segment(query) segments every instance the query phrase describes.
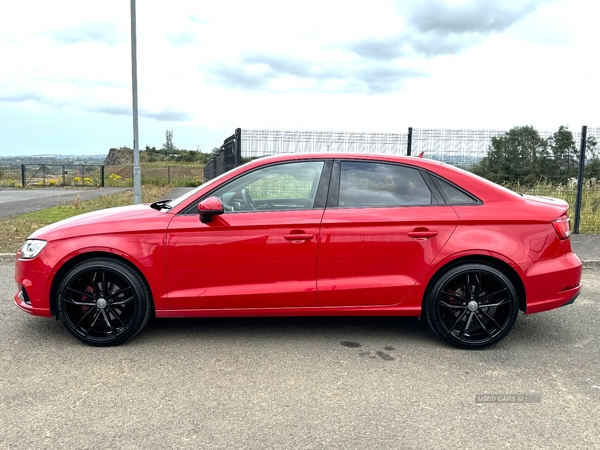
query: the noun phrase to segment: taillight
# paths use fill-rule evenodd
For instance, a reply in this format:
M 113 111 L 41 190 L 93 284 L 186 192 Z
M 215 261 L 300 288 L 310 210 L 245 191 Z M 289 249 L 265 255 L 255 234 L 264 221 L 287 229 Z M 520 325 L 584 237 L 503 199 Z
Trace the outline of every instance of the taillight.
M 560 239 L 567 239 L 571 234 L 570 220 L 567 214 L 565 214 L 552 222 L 552 223 L 557 234 Z

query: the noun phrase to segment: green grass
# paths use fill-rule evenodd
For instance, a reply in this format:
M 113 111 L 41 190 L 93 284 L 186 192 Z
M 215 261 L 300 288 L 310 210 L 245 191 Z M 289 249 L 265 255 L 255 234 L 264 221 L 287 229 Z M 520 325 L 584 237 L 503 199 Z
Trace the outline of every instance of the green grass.
M 77 199 L 68 204 L 0 220 L 0 253 L 14 253 L 29 235 L 36 230 L 46 225 L 87 212 L 113 207 L 133 204 L 133 192 L 124 193 L 101 197 L 92 200 L 84 201 Z M 600 189 L 584 188 L 583 193 L 579 232 L 583 234 L 600 234 Z M 534 187 L 526 189 L 521 186 L 508 186 L 517 192 L 561 198 L 570 204 L 570 214 L 573 226 L 575 210 L 576 188 L 558 187 L 541 183 Z M 142 202 L 149 202 L 157 200 L 169 193 L 173 187 L 164 187 L 145 185 L 142 188 Z
M 195 187 L 200 185 L 204 180 L 203 170 L 204 164 L 183 164 L 179 163 L 167 164 L 163 162 L 157 162 L 155 163 L 147 163 L 141 164 L 141 181 L 142 185 L 166 186 L 179 187 Z M 132 186 L 132 165 L 120 165 L 118 166 L 105 166 L 105 178 L 107 186 L 122 187 L 127 187 Z
M 600 234 L 600 187 L 597 185 L 591 186 L 587 185 L 582 188 L 579 234 Z M 541 182 L 531 187 L 527 187 L 516 184 L 506 185 L 506 187 L 522 194 L 527 194 L 559 198 L 566 201 L 569 205 L 569 214 L 572 226 L 574 226 L 575 211 L 577 192 L 577 187 L 573 186 L 569 187 L 561 185 L 557 186 L 549 183 Z
M 133 204 L 133 191 L 104 196 L 91 200 L 83 201 L 78 197 L 67 204 L 24 214 L 0 220 L 0 253 L 15 253 L 27 237 L 39 228 L 58 221 L 85 213 L 108 208 Z M 142 186 L 142 202 L 152 202 L 168 194 L 173 189 L 170 187 Z

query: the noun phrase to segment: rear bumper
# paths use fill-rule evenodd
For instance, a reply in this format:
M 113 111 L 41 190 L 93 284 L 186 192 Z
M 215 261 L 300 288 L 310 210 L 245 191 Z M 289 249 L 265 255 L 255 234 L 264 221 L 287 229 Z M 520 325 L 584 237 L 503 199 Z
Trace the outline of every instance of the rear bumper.
M 556 258 L 536 263 L 527 272 L 526 287 L 526 314 L 530 314 L 550 310 L 573 303 L 581 291 L 582 262 L 575 253 L 568 253 Z
M 581 291 L 580 291 L 572 297 L 572 298 L 562 305 L 560 306 L 566 306 L 572 304 L 577 298 L 580 295 Z

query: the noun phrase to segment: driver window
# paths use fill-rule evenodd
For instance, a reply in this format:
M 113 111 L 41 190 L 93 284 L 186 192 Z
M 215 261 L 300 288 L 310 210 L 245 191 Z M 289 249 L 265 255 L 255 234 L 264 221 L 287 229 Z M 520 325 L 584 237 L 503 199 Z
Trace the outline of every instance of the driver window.
M 306 209 L 313 208 L 324 163 L 320 161 L 310 161 L 306 162 L 295 162 L 264 167 L 248 173 L 220 188 L 210 195 L 218 196 L 224 206 L 225 212 L 270 211 Z

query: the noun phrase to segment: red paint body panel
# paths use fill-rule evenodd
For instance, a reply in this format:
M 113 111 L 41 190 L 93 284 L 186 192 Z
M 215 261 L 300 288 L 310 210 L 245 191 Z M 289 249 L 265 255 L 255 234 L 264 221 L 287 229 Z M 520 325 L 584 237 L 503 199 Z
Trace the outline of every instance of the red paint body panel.
M 212 181 L 172 203 L 172 209 L 159 211 L 144 205 L 112 209 L 83 215 L 37 230 L 30 238 L 48 240 L 46 247 L 34 259 L 23 259 L 17 254 L 15 281 L 26 289 L 30 305 L 15 294 L 16 306 L 34 315 L 51 316 L 51 290 L 60 280 L 60 275 L 72 262 L 90 255 L 111 255 L 132 264 L 149 285 L 156 317 L 312 315 L 420 315 L 427 286 L 435 276 L 455 261 L 481 259 L 509 270 L 522 284 L 527 314 L 562 306 L 580 291 L 581 261 L 571 250 L 569 240 L 560 240 L 551 222 L 567 212 L 566 202 L 518 195 L 469 173 L 440 163 L 419 158 L 347 154 L 273 156 L 253 161 Z M 214 216 L 210 223 L 200 223 L 196 205 L 218 187 L 249 171 L 268 165 L 310 159 L 381 161 L 418 168 L 448 180 L 472 194 L 479 202 L 470 206 L 443 205 L 367 208 L 345 208 L 327 207 L 289 211 L 250 211 Z M 331 182 L 329 196 L 338 188 Z
M 174 218 L 169 227 L 167 241 L 167 265 L 170 308 L 175 309 L 289 307 L 316 307 L 316 273 L 319 226 L 323 214 L 322 210 L 296 211 L 252 212 L 217 216 L 209 224 L 201 224 L 196 215 L 181 215 Z
M 173 216 L 152 209 L 145 205 L 115 208 L 77 216 L 43 228 L 32 234 L 30 238 L 45 238 L 49 241 L 46 247 L 36 258 L 29 260 L 20 258 L 20 252 L 17 256 L 15 279 L 19 285 L 25 286 L 33 307 L 14 299 L 22 309 L 32 309 L 32 314 L 50 316 L 50 294 L 52 285 L 59 270 L 72 259 L 85 254 L 99 254 L 114 255 L 126 260 L 138 269 L 150 286 L 156 309 L 167 308 L 166 295 L 165 253 L 164 244 L 166 229 Z
M 449 206 L 424 206 L 420 207 L 344 209 L 329 209 L 325 212 L 322 223 L 317 282 L 319 306 L 383 306 L 400 304 L 444 246 L 458 224 L 457 213 Z M 427 238 L 408 236 L 414 230 L 435 232 L 435 236 Z

